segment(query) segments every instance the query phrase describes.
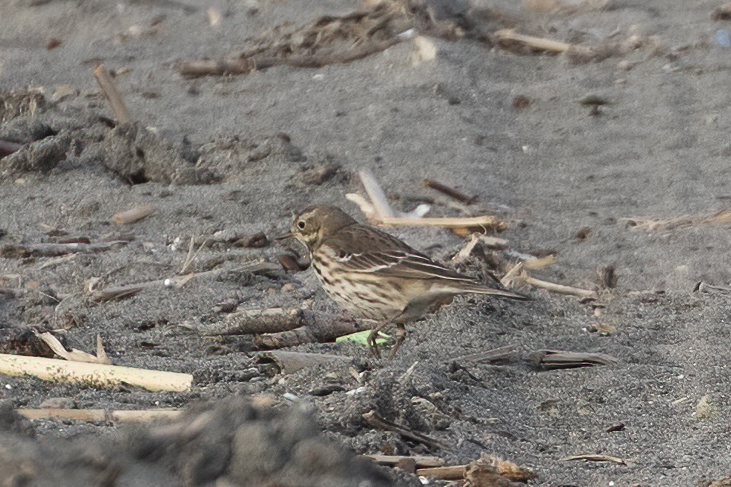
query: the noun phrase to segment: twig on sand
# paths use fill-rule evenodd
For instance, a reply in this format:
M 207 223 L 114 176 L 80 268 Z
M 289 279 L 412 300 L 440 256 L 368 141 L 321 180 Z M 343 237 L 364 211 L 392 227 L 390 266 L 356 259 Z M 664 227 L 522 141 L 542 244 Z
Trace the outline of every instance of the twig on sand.
M 94 71 L 94 75 L 100 87 L 108 101 L 117 120 L 121 124 L 131 121 L 131 117 L 123 98 L 117 89 L 113 79 L 104 65 L 100 64 Z
M 517 348 L 514 344 L 490 350 L 461 356 L 448 360 L 464 365 L 466 363 L 472 363 L 495 362 L 509 359 L 517 354 Z
M 99 289 L 96 287 L 101 279 L 97 278 L 88 280 L 86 286 L 86 290 L 92 297 L 96 301 L 103 302 L 128 297 L 136 294 L 145 289 L 159 287 L 173 287 L 177 288 L 181 287 L 193 278 L 208 277 L 214 277 L 227 272 L 245 272 L 252 273 L 278 270 L 279 266 L 275 264 L 267 262 L 254 263 L 241 268 L 233 269 L 220 268 L 198 273 L 194 273 L 168 278 L 121 286 L 111 286 Z
M 620 458 L 608 455 L 602 454 L 582 454 L 580 455 L 576 455 L 563 458 L 562 461 L 573 461 L 582 460 L 600 462 L 607 462 L 616 463 L 622 465 L 627 465 L 626 461 Z
M 468 196 L 461 192 L 457 190 L 439 182 L 431 179 L 424 179 L 423 182 L 424 186 L 433 189 L 450 197 L 458 201 L 467 205 L 474 203 L 478 198 L 475 196 Z
M 367 423 L 376 428 L 384 430 L 393 431 L 410 440 L 425 444 L 432 447 L 449 450 L 449 446 L 439 440 L 438 440 L 411 430 L 408 428 L 382 418 L 374 409 L 362 415 L 362 416 Z
M 20 408 L 15 410 L 23 416 L 29 419 L 47 419 L 76 420 L 94 422 L 127 423 L 132 423 L 147 422 L 160 419 L 174 419 L 180 416 L 182 411 L 178 409 L 119 410 L 95 409 L 77 409 L 43 408 L 38 409 L 26 408 Z
M 12 376 L 19 376 L 30 375 L 45 380 L 56 382 L 66 382 L 91 387 L 117 387 L 124 384 L 140 387 L 151 391 L 187 391 L 192 387 L 193 376 L 189 374 L 135 368 L 103 364 L 95 364 L 37 357 L 0 354 L 0 373 Z
M 120 247 L 128 244 L 130 242 L 123 240 L 104 242 L 92 243 L 82 243 L 78 242 L 70 243 L 38 243 L 16 244 L 10 244 L 0 247 L 0 257 L 9 258 L 48 257 L 55 257 L 68 254 L 77 253 L 92 253 L 105 251 Z
M 556 369 L 586 367 L 601 365 L 615 365 L 619 362 L 615 357 L 601 353 L 592 353 L 546 350 L 542 350 L 531 353 L 529 357 L 533 365 L 541 369 Z
M 549 282 L 530 277 L 523 268 L 523 263 L 517 263 L 501 280 L 501 284 L 508 288 L 517 287 L 521 285 L 528 285 L 550 291 L 558 294 L 571 295 L 577 296 L 586 299 L 597 299 L 598 296 L 596 291 L 578 288 Z
M 363 456 L 374 461 L 380 465 L 393 466 L 406 459 L 413 459 L 417 467 L 422 468 L 431 468 L 444 466 L 445 460 L 439 457 L 431 456 L 421 456 L 417 455 L 413 456 L 391 455 L 374 454 L 367 454 Z
M 564 53 L 575 47 L 571 44 L 555 40 L 520 34 L 511 29 L 503 29 L 494 32 L 492 36 L 496 44 L 504 48 L 507 48 L 515 44 L 543 51 L 555 53 Z
M 626 226 L 625 227 L 635 230 L 658 231 L 672 230 L 696 226 L 709 225 L 723 225 L 731 223 L 731 209 L 725 209 L 712 214 L 691 216 L 692 215 L 686 215 L 679 217 L 667 219 L 655 219 L 648 217 L 642 217 L 622 218 L 618 221 Z

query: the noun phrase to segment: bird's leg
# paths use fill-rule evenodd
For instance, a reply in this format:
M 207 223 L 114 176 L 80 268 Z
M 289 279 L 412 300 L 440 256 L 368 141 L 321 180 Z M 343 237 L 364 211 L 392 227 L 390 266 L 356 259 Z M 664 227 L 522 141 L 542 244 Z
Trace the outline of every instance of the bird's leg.
M 407 332 L 403 324 L 397 324 L 397 328 L 395 333 L 396 335 L 396 341 L 392 349 L 390 356 L 391 359 L 394 359 L 396 354 L 398 350 L 405 340 L 407 336 Z
M 375 326 L 372 330 L 367 339 L 367 342 L 371 351 L 376 358 L 381 359 L 380 352 L 378 349 L 378 345 L 376 341 L 380 332 L 388 323 L 387 321 L 382 321 Z

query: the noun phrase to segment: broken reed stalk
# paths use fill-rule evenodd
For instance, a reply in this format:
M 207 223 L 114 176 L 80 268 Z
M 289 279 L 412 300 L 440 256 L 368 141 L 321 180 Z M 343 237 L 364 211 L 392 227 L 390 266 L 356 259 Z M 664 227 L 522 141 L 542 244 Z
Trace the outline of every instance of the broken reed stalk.
M 121 124 L 131 121 L 131 117 L 122 96 L 118 91 L 114 82 L 110 74 L 104 65 L 100 64 L 94 71 L 94 75 L 102 91 L 107 99 L 118 122 Z
M 156 210 L 153 204 L 147 204 L 132 208 L 132 209 L 116 213 L 112 217 L 112 222 L 118 225 L 122 225 L 134 223 L 152 214 Z
M 15 376 L 23 376 L 28 375 L 49 381 L 70 383 L 90 387 L 117 387 L 124 384 L 140 387 L 152 391 L 170 391 L 183 392 L 192 389 L 193 376 L 189 374 L 152 370 L 102 364 L 95 364 L 37 357 L 0 354 L 0 374 Z
M 708 225 L 721 225 L 731 223 L 731 210 L 725 209 L 712 214 L 693 216 L 687 215 L 679 217 L 667 219 L 654 219 L 647 217 L 643 217 L 623 218 L 619 219 L 626 227 L 635 230 L 656 231 L 665 230 L 672 230 L 680 228 L 685 228 L 693 226 Z
M 76 420 L 94 422 L 133 423 L 147 422 L 162 419 L 174 419 L 180 416 L 183 411 L 176 409 L 121 410 L 89 409 L 72 409 L 50 408 L 33 409 L 29 408 L 20 408 L 15 410 L 23 416 L 29 419 L 47 419 Z

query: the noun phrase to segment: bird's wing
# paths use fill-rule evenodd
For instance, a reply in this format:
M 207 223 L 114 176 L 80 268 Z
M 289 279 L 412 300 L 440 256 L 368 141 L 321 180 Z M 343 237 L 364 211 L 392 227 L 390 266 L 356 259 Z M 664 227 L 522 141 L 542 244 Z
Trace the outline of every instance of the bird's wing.
M 432 279 L 439 278 L 465 282 L 474 282 L 474 280 L 430 259 L 425 255 L 413 249 L 403 242 L 388 234 L 373 229 L 360 233 L 357 227 L 350 231 L 351 235 L 341 235 L 340 238 L 325 242 L 320 247 L 319 252 L 326 253 L 328 257 L 338 262 L 344 272 L 350 272 L 366 274 L 370 273 L 382 277 L 398 277 L 416 279 Z

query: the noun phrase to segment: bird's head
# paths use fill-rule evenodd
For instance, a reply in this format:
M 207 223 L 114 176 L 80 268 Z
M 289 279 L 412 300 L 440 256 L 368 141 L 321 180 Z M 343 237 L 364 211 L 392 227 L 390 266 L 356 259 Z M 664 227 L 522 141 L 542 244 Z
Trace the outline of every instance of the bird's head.
M 323 240 L 333 235 L 341 229 L 345 227 L 356 223 L 354 219 L 337 207 L 324 205 L 315 205 L 307 208 L 300 213 L 295 219 L 289 233 L 286 237 L 293 237 L 305 244 L 310 251 L 317 249 Z

